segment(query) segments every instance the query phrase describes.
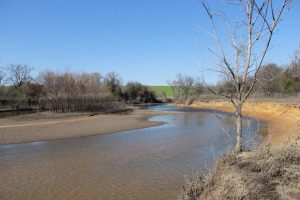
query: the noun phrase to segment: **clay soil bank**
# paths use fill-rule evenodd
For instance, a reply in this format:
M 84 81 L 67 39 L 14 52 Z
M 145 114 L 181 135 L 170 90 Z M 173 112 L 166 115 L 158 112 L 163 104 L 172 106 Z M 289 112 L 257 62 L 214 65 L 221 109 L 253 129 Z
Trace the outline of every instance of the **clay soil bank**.
M 251 117 L 268 122 L 268 128 L 269 140 L 266 142 L 277 143 L 284 142 L 300 137 L 300 104 L 294 104 L 271 102 L 267 102 L 259 101 L 251 100 L 253 101 L 246 102 L 243 107 L 243 114 L 249 117 Z M 187 107 L 200 108 L 207 109 L 211 109 L 226 112 L 234 112 L 234 108 L 230 102 L 222 101 L 208 101 L 204 102 L 200 101 L 196 101 L 189 105 L 185 105 L 181 104 L 178 106 Z

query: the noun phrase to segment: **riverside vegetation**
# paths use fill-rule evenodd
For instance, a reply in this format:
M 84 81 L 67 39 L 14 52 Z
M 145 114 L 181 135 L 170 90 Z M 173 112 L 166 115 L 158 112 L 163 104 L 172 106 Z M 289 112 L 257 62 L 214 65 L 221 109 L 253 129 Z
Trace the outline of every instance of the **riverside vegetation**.
M 75 112 L 119 112 L 127 110 L 126 105 L 134 103 L 153 103 L 158 102 L 153 91 L 149 88 L 137 82 L 129 82 L 125 85 L 122 85 L 120 76 L 114 72 L 108 73 L 105 77 L 98 73 L 72 73 L 66 72 L 62 73 L 50 71 L 40 72 L 39 76 L 35 78 L 32 77 L 33 68 L 25 64 L 12 64 L 3 69 L 0 73 L 1 77 L 0 82 L 0 109 L 5 110 L 18 110 L 26 109 L 49 110 L 56 113 Z

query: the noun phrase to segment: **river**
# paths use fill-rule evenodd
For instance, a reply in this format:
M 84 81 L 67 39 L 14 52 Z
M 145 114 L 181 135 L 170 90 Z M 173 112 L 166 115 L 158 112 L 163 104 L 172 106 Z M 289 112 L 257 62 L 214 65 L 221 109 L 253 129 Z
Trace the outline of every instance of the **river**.
M 51 200 L 63 199 L 70 200 L 96 200 L 131 200 L 135 199 L 148 200 L 156 200 L 160 199 L 167 200 L 176 199 L 184 182 L 184 176 L 201 169 L 211 166 L 215 158 L 232 146 L 234 138 L 234 123 L 232 115 L 211 111 L 180 108 L 165 106 L 153 106 L 145 109 L 177 111 L 176 113 L 162 116 L 156 116 L 149 119 L 155 121 L 162 121 L 166 123 L 161 126 L 103 135 L 66 139 L 0 146 L 0 200 L 32 200 L 36 199 Z M 259 126 L 260 131 L 252 146 L 260 144 L 264 138 L 264 123 L 251 119 L 244 119 L 245 140 L 250 140 Z

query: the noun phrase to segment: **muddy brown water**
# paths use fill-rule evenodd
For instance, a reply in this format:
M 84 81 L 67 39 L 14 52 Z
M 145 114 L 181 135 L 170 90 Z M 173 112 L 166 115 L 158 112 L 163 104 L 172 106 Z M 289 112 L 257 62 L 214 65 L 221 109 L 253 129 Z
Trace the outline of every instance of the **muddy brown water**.
M 176 199 L 184 182 L 184 175 L 197 171 L 211 165 L 216 157 L 224 152 L 233 142 L 231 138 L 234 134 L 232 116 L 209 111 L 184 109 L 162 106 L 157 106 L 150 109 L 185 111 L 187 112 L 153 117 L 148 120 L 167 122 L 161 126 L 122 132 L 111 134 L 69 139 L 65 139 L 12 145 L 0 145 L 0 200 L 33 200 L 37 199 L 50 200 L 62 199 L 67 200 L 124 200 L 128 199 L 157 200 L 161 199 L 166 200 Z M 245 136 L 249 140 L 259 125 L 263 124 L 251 119 L 246 119 L 244 126 L 246 131 Z M 253 145 L 259 144 L 264 138 L 263 134 L 259 134 Z M 228 134 L 223 130 L 229 130 Z

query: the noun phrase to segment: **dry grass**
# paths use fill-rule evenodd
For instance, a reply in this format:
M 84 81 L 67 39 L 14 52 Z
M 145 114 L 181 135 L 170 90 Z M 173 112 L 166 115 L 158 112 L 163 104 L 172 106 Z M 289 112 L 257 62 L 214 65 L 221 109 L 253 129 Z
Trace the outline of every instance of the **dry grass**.
M 268 145 L 252 152 L 247 152 L 240 154 L 229 154 L 219 158 L 214 168 L 207 173 L 199 173 L 188 178 L 181 194 L 178 200 L 221 199 L 294 199 L 300 199 L 300 140 L 294 140 L 296 141 L 272 145 Z

